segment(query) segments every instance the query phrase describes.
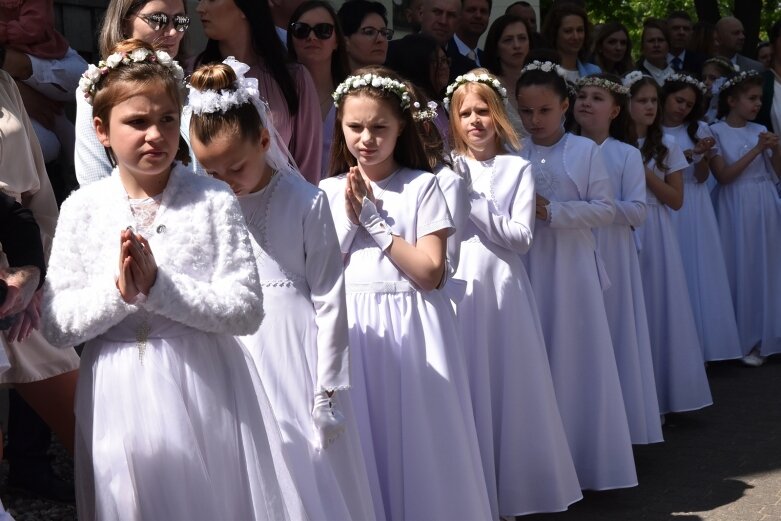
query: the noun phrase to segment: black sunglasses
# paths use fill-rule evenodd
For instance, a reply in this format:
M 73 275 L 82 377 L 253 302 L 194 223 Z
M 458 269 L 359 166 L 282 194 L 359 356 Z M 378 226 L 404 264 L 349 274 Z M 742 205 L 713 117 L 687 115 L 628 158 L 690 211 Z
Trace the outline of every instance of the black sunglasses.
M 334 25 L 327 23 L 319 23 L 312 26 L 302 22 L 295 22 L 290 24 L 289 28 L 293 37 L 297 39 L 307 39 L 312 31 L 318 39 L 325 40 L 331 37 L 334 31 Z
M 159 31 L 169 26 L 169 22 L 173 24 L 174 29 L 178 32 L 183 32 L 188 29 L 190 22 L 189 16 L 185 15 L 175 15 L 170 18 L 166 13 L 158 12 L 159 13 L 143 14 L 139 14 L 138 17 L 145 21 L 153 31 Z

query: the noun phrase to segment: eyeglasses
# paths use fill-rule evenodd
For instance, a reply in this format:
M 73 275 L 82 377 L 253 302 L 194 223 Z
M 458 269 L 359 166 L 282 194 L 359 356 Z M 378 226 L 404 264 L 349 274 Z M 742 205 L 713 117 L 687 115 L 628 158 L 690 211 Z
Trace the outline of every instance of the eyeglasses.
M 319 23 L 312 26 L 302 22 L 296 22 L 290 24 L 289 28 L 293 37 L 302 40 L 308 38 L 312 31 L 318 39 L 323 40 L 329 39 L 332 35 L 334 31 L 334 25 L 329 23 Z
M 376 38 L 378 34 L 381 34 L 385 39 L 389 41 L 393 38 L 394 30 L 386 27 L 384 28 L 378 28 L 370 26 L 366 26 L 359 29 L 357 32 L 372 39 Z
M 173 26 L 177 32 L 183 32 L 188 29 L 190 22 L 189 16 L 185 15 L 174 15 L 170 18 L 166 13 L 158 12 L 157 13 L 145 14 L 140 14 L 137 16 L 147 23 L 153 31 L 159 31 L 169 26 L 169 21 Z

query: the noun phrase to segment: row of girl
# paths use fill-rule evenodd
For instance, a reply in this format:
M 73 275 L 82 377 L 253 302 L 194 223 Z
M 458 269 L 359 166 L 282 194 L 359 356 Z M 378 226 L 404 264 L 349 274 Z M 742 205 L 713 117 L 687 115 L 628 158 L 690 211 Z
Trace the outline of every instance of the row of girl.
M 317 189 L 304 181 L 278 135 L 247 67 L 233 59 L 197 68 L 190 80 L 185 122 L 180 121 L 182 71 L 169 55 L 138 40 L 126 40 L 84 75 L 80 88 L 92 106 L 95 134 L 117 165 L 112 176 L 84 186 L 63 203 L 52 250 L 43 303 L 44 334 L 55 346 L 85 343 L 76 397 L 76 482 L 79 519 L 346 519 L 473 520 L 566 510 L 584 491 L 636 486 L 632 444 L 662 442 L 660 414 L 697 409 L 712 403 L 702 360 L 741 356 L 759 344 L 763 355 L 781 350 L 778 262 L 781 207 L 771 179 L 781 171 L 778 140 L 749 124 L 756 94 L 753 76 L 738 76 L 722 93 L 729 114 L 713 138 L 688 133 L 691 164 L 661 128 L 657 86 L 651 78 L 598 76 L 583 79 L 573 107 L 581 136 L 563 131 L 570 93 L 557 65 L 537 62 L 527 65 L 517 85 L 519 111 L 530 137 L 520 143 L 508 118 L 506 92 L 494 77 L 476 70 L 447 88 L 454 156 L 447 167 L 430 108 L 420 105 L 413 86 L 383 67 L 364 68 L 341 84 L 332 95 L 337 109 L 330 176 Z M 682 206 L 683 173 L 703 179 L 703 162 L 723 181 L 713 233 L 726 245 L 722 265 L 710 250 L 698 258 L 695 273 L 707 273 L 696 298 L 709 299 L 713 286 L 738 312 L 715 316 L 690 305 L 687 278 L 670 209 Z M 696 97 L 697 83 L 683 77 L 666 85 L 668 99 Z M 734 338 L 719 348 L 702 333 L 732 320 Z M 207 177 L 192 174 L 184 136 Z M 700 214 L 681 224 L 703 234 Z M 720 265 L 722 282 L 711 277 L 713 265 Z M 753 133 L 751 143 L 733 136 Z

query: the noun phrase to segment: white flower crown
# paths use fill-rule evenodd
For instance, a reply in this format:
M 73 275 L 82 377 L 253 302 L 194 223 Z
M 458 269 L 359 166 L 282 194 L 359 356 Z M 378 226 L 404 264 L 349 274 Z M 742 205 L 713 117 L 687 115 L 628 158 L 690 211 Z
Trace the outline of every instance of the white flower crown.
M 556 63 L 549 61 L 542 62 L 535 59 L 534 61 L 524 66 L 521 72 L 521 76 L 530 71 L 539 70 L 543 72 L 554 72 L 563 79 L 570 95 L 577 95 L 577 90 L 576 85 L 571 82 L 568 78 L 565 69 Z
M 719 93 L 723 92 L 728 89 L 746 80 L 747 79 L 760 76 L 760 74 L 753 70 L 747 70 L 738 73 L 726 80 L 721 86 L 719 90 Z
M 499 94 L 505 104 L 508 104 L 507 92 L 498 79 L 488 74 L 483 74 L 477 75 L 473 73 L 467 73 L 467 74 L 456 77 L 455 81 L 447 87 L 445 97 L 443 100 L 443 104 L 447 110 L 449 108 L 453 93 L 462 85 L 468 83 L 481 83 L 489 86 Z
M 437 103 L 434 101 L 428 101 L 426 109 L 421 109 L 420 103 L 416 101 L 413 104 L 415 111 L 412 118 L 416 121 L 433 121 L 437 116 Z
M 589 86 L 598 87 L 612 92 L 619 95 L 625 96 L 629 94 L 629 88 L 623 85 L 604 78 L 602 78 L 591 76 L 587 76 L 579 79 L 577 83 L 578 89 Z
M 634 70 L 626 74 L 623 78 L 622 82 L 625 87 L 629 89 L 636 83 L 645 77 L 651 77 L 638 70 Z
M 702 95 L 706 95 L 707 91 L 707 87 L 704 83 L 689 75 L 680 73 L 675 73 L 666 78 L 665 82 L 679 82 L 688 84 L 694 87 L 700 91 Z
M 402 83 L 394 79 L 369 73 L 363 75 L 347 77 L 335 90 L 332 95 L 334 101 L 334 105 L 338 107 L 343 97 L 350 91 L 366 87 L 371 87 L 391 92 L 400 98 L 402 110 L 410 108 L 410 95 L 406 86 Z
M 261 99 L 257 79 L 244 77 L 251 67 L 231 57 L 226 58 L 223 62 L 234 70 L 237 79 L 232 88 L 217 91 L 208 89 L 204 90 L 199 90 L 190 84 L 186 85 L 189 92 L 186 110 L 196 115 L 219 112 L 224 113 L 233 108 L 249 103 L 268 105 Z
M 79 81 L 79 89 L 83 92 L 87 102 L 91 105 L 95 94 L 102 79 L 110 70 L 125 65 L 144 62 L 157 63 L 170 70 L 175 78 L 179 82 L 183 81 L 184 77 L 183 69 L 179 65 L 167 52 L 158 50 L 154 52 L 144 48 L 138 48 L 129 53 L 114 53 L 98 63 L 98 65 L 90 64 L 88 68 L 82 75 Z

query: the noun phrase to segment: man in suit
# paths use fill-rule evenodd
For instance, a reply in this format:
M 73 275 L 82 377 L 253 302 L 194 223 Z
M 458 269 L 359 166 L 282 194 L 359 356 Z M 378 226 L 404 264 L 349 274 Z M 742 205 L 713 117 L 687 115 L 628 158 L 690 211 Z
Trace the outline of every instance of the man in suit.
M 749 58 L 741 54 L 745 40 L 745 36 L 744 27 L 741 21 L 734 17 L 724 17 L 719 20 L 715 27 L 715 37 L 718 48 L 718 54 L 730 60 L 733 64 L 737 66 L 739 71 L 754 70 L 758 72 L 763 72 L 766 68 L 759 62 Z
M 435 39 L 444 50 L 450 61 L 450 79 L 451 83 L 458 75 L 464 74 L 477 67 L 476 63 L 460 53 L 453 39 L 461 12 L 461 0 L 423 0 L 421 12 L 421 33 L 427 34 Z
M 700 77 L 703 65 L 707 57 L 699 53 L 687 50 L 693 33 L 693 22 L 689 14 L 684 11 L 674 11 L 669 14 L 667 20 L 667 24 L 670 37 L 669 48 L 667 59 L 671 67 L 677 72 L 684 72 L 692 75 L 696 77 Z
M 519 0 L 509 5 L 506 9 L 505 14 L 510 15 L 517 16 L 525 21 L 531 30 L 530 38 L 532 44 L 531 49 L 542 49 L 548 47 L 538 30 L 537 17 L 534 7 L 528 2 L 524 0 Z
M 481 56 L 483 51 L 478 48 L 478 42 L 483 33 L 487 30 L 492 6 L 492 0 L 462 0 L 462 7 L 459 22 L 453 40 L 460 53 L 476 63 L 478 67 L 481 66 Z

